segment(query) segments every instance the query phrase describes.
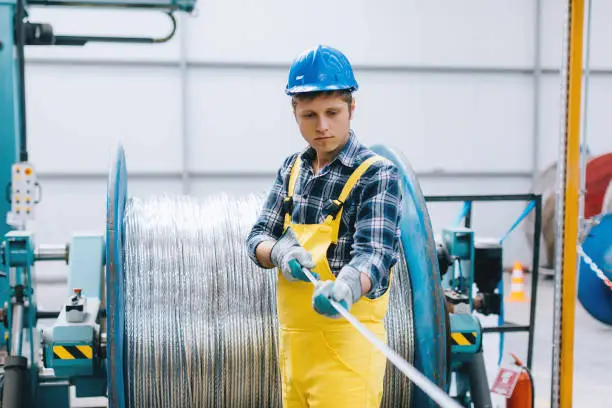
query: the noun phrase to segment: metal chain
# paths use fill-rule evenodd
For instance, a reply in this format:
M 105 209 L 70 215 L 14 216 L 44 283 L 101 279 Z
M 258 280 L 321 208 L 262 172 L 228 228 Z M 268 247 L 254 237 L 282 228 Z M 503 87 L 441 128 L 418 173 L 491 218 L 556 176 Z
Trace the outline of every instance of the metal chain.
M 596 274 L 598 278 L 602 280 L 605 285 L 612 291 L 612 282 L 606 277 L 604 273 L 588 255 L 586 254 L 581 246 L 577 246 L 577 250 L 580 255 L 595 274 Z

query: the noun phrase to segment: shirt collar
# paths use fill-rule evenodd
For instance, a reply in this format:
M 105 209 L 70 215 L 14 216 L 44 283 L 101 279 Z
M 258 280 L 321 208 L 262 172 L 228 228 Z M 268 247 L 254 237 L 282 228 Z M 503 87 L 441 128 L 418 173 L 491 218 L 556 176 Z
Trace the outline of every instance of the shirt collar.
M 350 168 L 355 166 L 358 155 L 360 145 L 353 131 L 349 129 L 349 138 L 347 142 L 343 148 L 334 159 L 332 163 L 337 160 L 338 160 L 344 165 Z M 301 155 L 302 160 L 309 162 L 311 164 L 316 155 L 314 148 L 308 147 Z

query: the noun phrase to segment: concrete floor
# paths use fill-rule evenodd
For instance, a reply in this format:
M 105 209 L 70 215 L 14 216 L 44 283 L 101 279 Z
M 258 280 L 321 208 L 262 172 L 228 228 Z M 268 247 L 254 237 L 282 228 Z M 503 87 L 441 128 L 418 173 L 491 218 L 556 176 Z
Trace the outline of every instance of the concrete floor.
M 576 300 L 575 325 L 573 398 L 575 407 L 584 407 L 595 408 L 612 406 L 612 327 L 604 325 L 591 317 Z M 552 363 L 553 304 L 553 280 L 541 276 L 539 280 L 535 325 L 532 374 L 535 382 L 536 408 L 550 407 Z M 527 335 L 520 333 L 505 335 L 505 353 L 514 352 L 526 362 L 527 348 Z M 527 324 L 529 315 L 529 303 L 506 303 L 506 320 L 521 324 Z M 527 274 L 526 281 L 527 294 L 531 292 L 531 276 Z M 510 276 L 506 274 L 504 279 L 507 285 Z

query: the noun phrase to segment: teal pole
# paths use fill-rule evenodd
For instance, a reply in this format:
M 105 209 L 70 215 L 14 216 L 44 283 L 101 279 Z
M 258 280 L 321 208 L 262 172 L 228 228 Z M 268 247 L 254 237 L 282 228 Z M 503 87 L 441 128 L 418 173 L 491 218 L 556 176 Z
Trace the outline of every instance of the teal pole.
M 19 77 L 17 61 L 14 56 L 14 18 L 16 6 L 16 0 L 0 0 L 0 239 L 8 232 L 13 229 L 6 221 L 6 216 L 10 209 L 10 204 L 6 197 L 11 179 L 12 165 L 18 161 L 20 127 L 19 94 Z

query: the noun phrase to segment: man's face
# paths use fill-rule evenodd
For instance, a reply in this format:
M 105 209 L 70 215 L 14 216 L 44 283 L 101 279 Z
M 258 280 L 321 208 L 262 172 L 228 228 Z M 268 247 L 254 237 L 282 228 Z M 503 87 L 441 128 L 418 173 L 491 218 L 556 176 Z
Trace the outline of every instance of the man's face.
M 348 139 L 349 135 L 350 121 L 354 108 L 354 101 L 349 110 L 347 102 L 340 97 L 332 94 L 328 95 L 323 94 L 312 100 L 300 100 L 296 101 L 295 112 L 295 116 L 302 135 L 309 145 L 310 145 L 316 150 L 318 154 L 325 154 L 336 153 L 340 151 Z

